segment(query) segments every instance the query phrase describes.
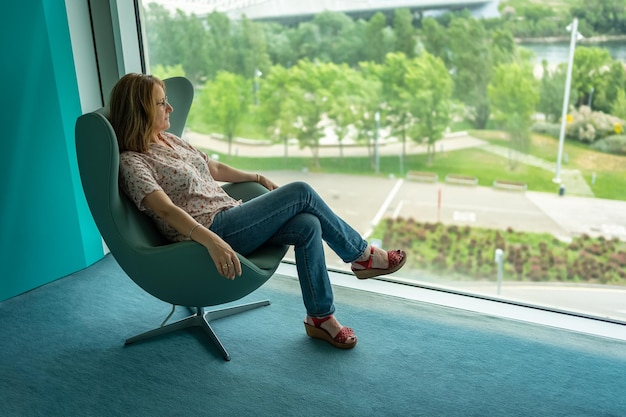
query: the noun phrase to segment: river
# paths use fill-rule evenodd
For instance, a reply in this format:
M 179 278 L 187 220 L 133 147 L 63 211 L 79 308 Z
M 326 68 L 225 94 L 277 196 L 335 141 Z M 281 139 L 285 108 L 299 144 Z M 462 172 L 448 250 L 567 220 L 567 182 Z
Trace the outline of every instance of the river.
M 535 63 L 540 64 L 545 59 L 551 65 L 557 65 L 568 61 L 569 53 L 569 41 L 545 43 L 538 42 L 536 43 L 521 43 L 518 45 L 529 49 L 535 53 Z M 581 42 L 577 43 L 577 47 L 595 47 L 604 48 L 608 50 L 613 59 L 621 61 L 626 63 L 626 41 L 622 40 L 616 40 L 597 43 L 585 42 Z

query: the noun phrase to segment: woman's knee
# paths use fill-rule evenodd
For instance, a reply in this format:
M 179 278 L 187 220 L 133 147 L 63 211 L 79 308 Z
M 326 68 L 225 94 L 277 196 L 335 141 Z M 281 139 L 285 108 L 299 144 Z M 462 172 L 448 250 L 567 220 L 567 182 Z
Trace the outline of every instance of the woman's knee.
M 307 183 L 303 181 L 296 181 L 290 183 L 285 186 L 284 187 L 289 189 L 291 192 L 296 193 L 299 195 L 306 196 L 310 195 L 315 194 L 315 190 Z
M 292 221 L 294 226 L 299 230 L 303 238 L 304 242 L 308 242 L 312 239 L 321 238 L 322 230 L 321 223 L 317 217 L 311 214 L 307 213 L 302 213 L 295 216 Z

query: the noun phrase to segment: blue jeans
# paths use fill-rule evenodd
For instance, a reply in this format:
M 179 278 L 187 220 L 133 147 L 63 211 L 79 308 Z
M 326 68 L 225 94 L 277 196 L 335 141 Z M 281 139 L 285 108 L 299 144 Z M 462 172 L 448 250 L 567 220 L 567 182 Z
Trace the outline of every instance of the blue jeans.
M 267 242 L 294 246 L 297 270 L 304 303 L 308 315 L 314 317 L 324 317 L 334 313 L 333 295 L 327 271 L 322 240 L 346 263 L 354 262 L 363 255 L 367 247 L 367 243 L 360 234 L 334 213 L 309 184 L 302 182 L 295 182 L 280 187 L 233 208 L 221 212 L 215 217 L 210 229 L 224 239 L 236 251 L 245 256 Z

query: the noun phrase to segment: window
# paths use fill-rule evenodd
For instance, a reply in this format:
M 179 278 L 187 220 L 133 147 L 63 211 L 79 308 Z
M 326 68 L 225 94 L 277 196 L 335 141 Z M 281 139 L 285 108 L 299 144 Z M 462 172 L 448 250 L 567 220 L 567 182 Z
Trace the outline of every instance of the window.
M 572 45 L 569 41 L 536 44 L 527 40 L 554 36 L 571 37 L 566 28 L 574 19 L 589 36 L 618 34 L 584 11 L 556 2 L 516 9 L 513 1 L 500 1 L 499 17 L 482 18 L 483 9 L 436 13 L 418 9 L 300 12 L 273 10 L 270 2 L 143 1 L 149 71 L 162 78 L 184 74 L 196 85 L 196 98 L 184 137 L 212 156 L 235 166 L 264 173 L 279 183 L 300 179 L 311 183 L 337 212 L 367 238 L 388 248 L 402 247 L 410 253 L 409 265 L 392 278 L 418 285 L 622 321 L 626 320 L 626 228 L 624 154 L 625 92 L 624 47 L 614 42 Z M 574 52 L 570 100 L 564 125 L 560 124 L 570 51 Z M 349 270 L 330 250 L 326 251 L 329 269 Z M 560 144 L 561 125 L 566 139 Z

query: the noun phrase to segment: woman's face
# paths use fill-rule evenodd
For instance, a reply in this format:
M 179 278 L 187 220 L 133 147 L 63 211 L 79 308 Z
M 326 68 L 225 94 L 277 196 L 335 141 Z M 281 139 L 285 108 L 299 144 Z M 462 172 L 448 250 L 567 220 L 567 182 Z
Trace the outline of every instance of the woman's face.
M 165 93 L 162 87 L 158 85 L 154 85 L 154 90 L 155 104 L 157 107 L 155 126 L 156 133 L 166 130 L 170 127 L 169 116 L 173 109 L 167 100 Z

